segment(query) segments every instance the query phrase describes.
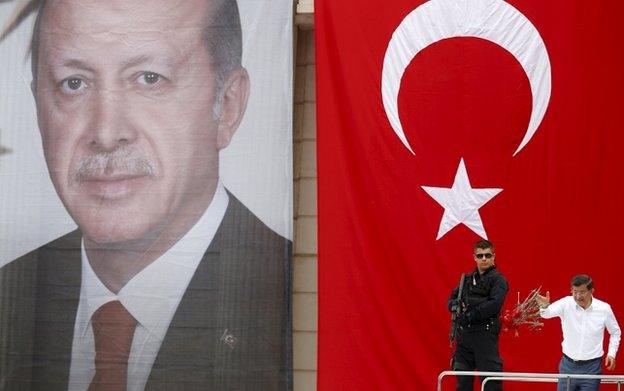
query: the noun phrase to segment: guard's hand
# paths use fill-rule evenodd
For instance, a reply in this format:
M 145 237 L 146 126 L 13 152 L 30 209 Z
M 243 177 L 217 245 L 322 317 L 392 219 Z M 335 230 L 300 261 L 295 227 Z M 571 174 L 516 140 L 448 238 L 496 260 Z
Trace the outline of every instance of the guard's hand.
M 549 306 L 550 302 L 550 293 L 548 290 L 546 293 L 546 296 L 542 296 L 538 294 L 536 298 L 541 308 L 546 308 Z
M 606 368 L 610 371 L 612 371 L 614 370 L 616 366 L 616 362 L 614 357 L 610 356 L 607 356 L 605 360 L 605 364 Z
M 477 311 L 471 310 L 466 313 L 466 319 L 469 323 L 473 323 L 477 321 L 478 315 Z

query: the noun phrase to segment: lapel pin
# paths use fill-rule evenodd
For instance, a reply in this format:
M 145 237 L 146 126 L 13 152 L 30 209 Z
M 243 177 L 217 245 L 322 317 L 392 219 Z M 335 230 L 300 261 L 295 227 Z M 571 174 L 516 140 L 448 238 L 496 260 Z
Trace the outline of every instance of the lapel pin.
M 227 329 L 225 329 L 220 339 L 220 341 L 221 341 L 227 345 L 231 350 L 235 349 L 238 343 L 238 340 L 236 336 Z

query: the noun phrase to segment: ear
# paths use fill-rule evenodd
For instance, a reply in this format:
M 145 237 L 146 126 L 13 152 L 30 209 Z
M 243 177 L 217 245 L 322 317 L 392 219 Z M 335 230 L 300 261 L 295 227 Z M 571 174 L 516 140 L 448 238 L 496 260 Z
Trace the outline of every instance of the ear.
M 221 107 L 217 138 L 217 148 L 220 150 L 228 146 L 242 119 L 245 112 L 250 90 L 250 86 L 249 77 L 246 69 L 242 67 L 231 72 L 223 87 Z

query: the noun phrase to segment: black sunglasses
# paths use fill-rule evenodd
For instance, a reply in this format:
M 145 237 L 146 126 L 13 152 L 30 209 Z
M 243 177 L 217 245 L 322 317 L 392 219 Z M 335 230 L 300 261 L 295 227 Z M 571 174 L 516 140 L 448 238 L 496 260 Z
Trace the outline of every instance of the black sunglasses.
M 479 254 L 475 254 L 475 257 L 478 259 L 483 259 L 484 257 L 488 259 L 492 258 L 493 257 L 493 253 L 483 253 Z

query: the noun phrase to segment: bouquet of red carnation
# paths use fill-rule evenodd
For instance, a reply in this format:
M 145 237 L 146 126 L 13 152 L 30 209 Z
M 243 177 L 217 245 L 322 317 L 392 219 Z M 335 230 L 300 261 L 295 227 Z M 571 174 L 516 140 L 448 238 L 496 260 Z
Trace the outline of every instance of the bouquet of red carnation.
M 500 318 L 503 331 L 514 331 L 515 336 L 518 336 L 520 327 L 525 327 L 532 330 L 539 330 L 544 325 L 540 320 L 540 306 L 537 298 L 540 293 L 541 286 L 539 288 L 532 290 L 522 303 L 520 302 L 519 291 L 518 294 L 518 301 L 514 308 L 505 310 Z

